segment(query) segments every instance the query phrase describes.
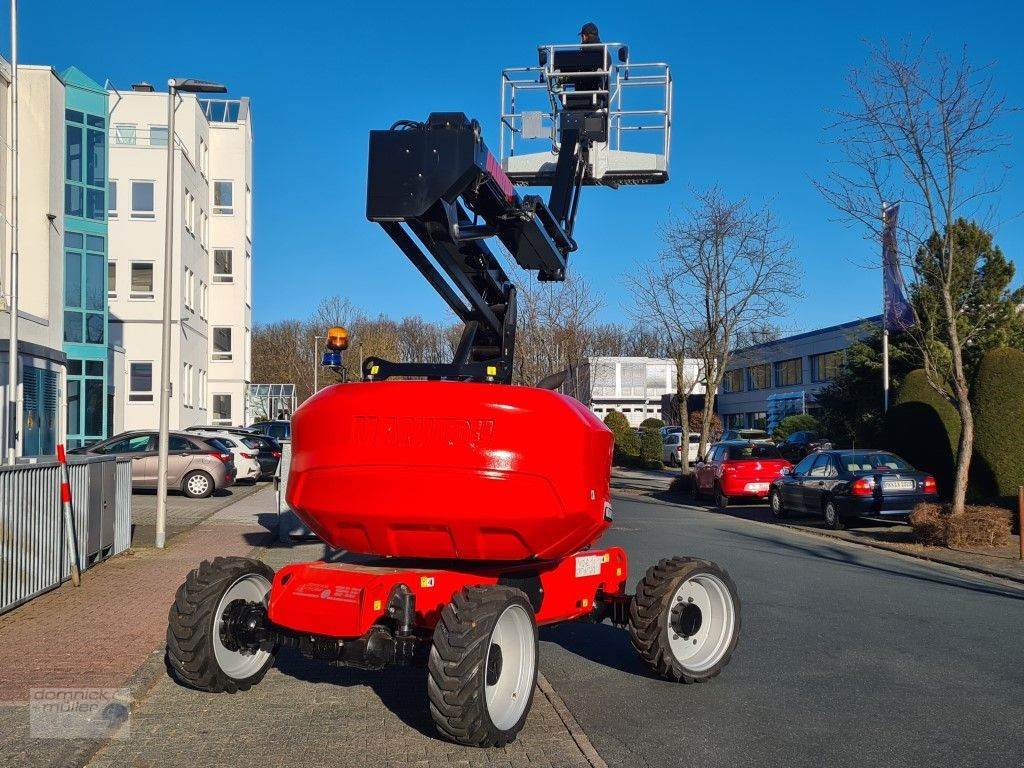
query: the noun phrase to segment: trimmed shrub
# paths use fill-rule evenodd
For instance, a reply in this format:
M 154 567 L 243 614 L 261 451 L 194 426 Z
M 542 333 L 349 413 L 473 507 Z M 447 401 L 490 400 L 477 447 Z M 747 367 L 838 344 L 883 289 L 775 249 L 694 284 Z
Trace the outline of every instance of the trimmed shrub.
M 813 416 L 809 414 L 793 414 L 783 418 L 776 427 L 773 433 L 774 439 L 778 441 L 784 440 L 795 432 L 804 431 L 810 431 L 819 432 L 821 428 L 819 421 Z
M 653 417 L 645 418 L 639 427 L 642 429 L 659 430 L 665 426 L 663 420 Z
M 975 436 L 974 453 L 971 470 L 972 495 L 992 500 L 1010 507 L 1015 506 L 1018 486 L 1024 485 L 1024 397 L 1021 390 L 1024 385 L 1024 352 L 1010 347 L 990 350 L 982 358 L 974 384 L 972 404 L 975 421 Z
M 949 514 L 950 505 L 930 504 L 918 504 L 908 518 L 918 542 L 929 545 L 951 547 L 993 547 L 1002 546 L 1008 541 L 1011 529 L 1010 512 L 1000 507 L 968 505 L 962 514 L 956 515 Z
M 932 474 L 936 479 L 939 493 L 949 497 L 952 491 L 956 451 L 960 435 L 960 419 L 955 407 L 936 393 L 928 383 L 924 369 L 917 369 L 907 375 L 894 402 L 885 417 L 886 447 L 904 458 L 918 469 Z
M 645 467 L 651 469 L 658 469 L 662 468 L 662 440 L 659 432 L 654 429 L 642 429 L 640 440 L 640 456 Z
M 620 412 L 613 410 L 606 415 L 604 421 L 613 434 L 615 446 L 615 453 L 614 458 L 616 463 L 634 465 L 638 463 L 641 452 L 640 436 L 629 424 L 627 418 Z

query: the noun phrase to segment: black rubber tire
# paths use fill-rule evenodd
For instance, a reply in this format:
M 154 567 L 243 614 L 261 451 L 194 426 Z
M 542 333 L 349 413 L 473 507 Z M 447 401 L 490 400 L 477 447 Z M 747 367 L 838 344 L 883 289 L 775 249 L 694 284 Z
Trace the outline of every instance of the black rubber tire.
M 779 492 L 775 490 L 771 490 L 769 494 L 769 507 L 773 520 L 781 520 L 787 518 L 787 513 Z
M 829 530 L 843 530 L 845 526 L 844 522 L 838 511 L 832 499 L 827 499 L 822 506 L 822 512 L 825 525 Z M 829 506 L 832 510 L 832 515 L 829 514 Z
M 737 644 L 741 629 L 741 605 L 734 583 L 725 570 L 712 562 L 696 558 L 674 557 L 663 559 L 646 571 L 631 602 L 628 629 L 632 645 L 643 660 L 660 676 L 671 681 L 683 683 L 700 683 L 717 676 L 729 662 Z M 685 669 L 675 658 L 670 649 L 668 633 L 672 597 L 683 582 L 701 572 L 711 573 L 725 584 L 731 596 L 736 614 L 732 637 L 724 654 L 712 667 L 696 672 Z
M 724 510 L 729 507 L 730 499 L 722 491 L 720 484 L 716 483 L 714 489 L 714 498 L 715 506 L 720 510 Z
M 169 673 L 180 684 L 200 691 L 234 693 L 247 690 L 260 681 L 273 664 L 277 649 L 273 649 L 266 663 L 254 674 L 244 679 L 233 678 L 224 673 L 218 664 L 214 653 L 213 638 L 217 618 L 214 613 L 221 598 L 230 586 L 246 574 L 258 574 L 273 582 L 274 571 L 263 562 L 242 557 L 219 557 L 211 561 L 203 561 L 197 569 L 192 570 L 178 590 L 169 612 L 165 661 Z
M 207 498 L 212 495 L 216 487 L 213 477 L 207 472 L 203 470 L 191 470 L 182 479 L 181 487 L 183 494 L 190 498 Z M 206 477 L 208 481 L 207 490 L 205 493 L 199 494 L 194 493 L 189 490 L 189 479 L 198 475 L 202 475 Z
M 527 597 L 521 590 L 504 586 L 465 587 L 443 609 L 434 633 L 428 664 L 428 691 L 430 712 L 439 732 L 448 739 L 463 745 L 479 747 L 501 747 L 513 741 L 526 722 L 531 706 L 536 685 L 538 650 L 534 611 Z M 530 687 L 529 699 L 521 717 L 510 729 L 500 730 L 493 723 L 487 709 L 485 696 L 486 680 L 486 660 L 493 628 L 504 610 L 511 604 L 519 604 L 527 610 L 533 625 L 535 658 L 533 682 Z

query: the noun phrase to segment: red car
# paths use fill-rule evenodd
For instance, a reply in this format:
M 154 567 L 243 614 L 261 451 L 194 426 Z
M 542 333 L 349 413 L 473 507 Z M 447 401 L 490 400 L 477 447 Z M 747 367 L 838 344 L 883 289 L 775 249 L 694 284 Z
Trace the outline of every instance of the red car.
M 705 459 L 697 463 L 694 469 L 695 496 L 713 496 L 719 509 L 727 507 L 733 498 L 746 498 L 767 499 L 772 481 L 781 476 L 783 469 L 792 467 L 791 463 L 783 457 L 776 446 L 768 443 L 740 441 L 727 441 L 713 445 Z

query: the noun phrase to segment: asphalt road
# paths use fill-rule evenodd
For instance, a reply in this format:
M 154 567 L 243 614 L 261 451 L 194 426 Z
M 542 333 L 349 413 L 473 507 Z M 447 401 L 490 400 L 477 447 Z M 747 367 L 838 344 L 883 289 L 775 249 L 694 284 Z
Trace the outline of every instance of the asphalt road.
M 653 678 L 632 650 L 626 632 L 607 625 L 572 624 L 542 629 L 542 669 L 610 766 L 788 766 L 928 766 L 1024 767 L 1024 587 L 824 538 L 688 507 L 622 496 L 615 500 L 616 523 L 601 543 L 621 545 L 629 552 L 632 584 L 660 557 L 679 554 L 709 558 L 728 568 L 742 599 L 742 635 L 732 662 L 719 677 L 706 684 L 683 686 Z

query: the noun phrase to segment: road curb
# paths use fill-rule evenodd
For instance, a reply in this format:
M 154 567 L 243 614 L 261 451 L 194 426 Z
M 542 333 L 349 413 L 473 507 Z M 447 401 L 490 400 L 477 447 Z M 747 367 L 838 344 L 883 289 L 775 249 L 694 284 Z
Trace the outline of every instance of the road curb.
M 908 551 L 881 543 L 847 538 L 824 530 L 796 525 L 783 522 L 775 523 L 729 515 L 726 511 L 725 515 L 733 519 L 773 529 L 783 529 L 794 532 L 885 552 L 977 574 L 1017 584 L 1024 585 L 1024 577 L 1006 574 L 971 565 L 958 563 L 924 554 Z M 709 511 L 700 505 L 654 498 L 646 493 L 622 488 L 613 487 L 612 492 L 654 504 L 667 503 L 704 511 Z
M 538 673 L 537 685 L 539 689 L 552 706 L 583 755 L 593 768 L 608 768 L 607 764 L 599 754 L 577 721 L 542 673 Z

